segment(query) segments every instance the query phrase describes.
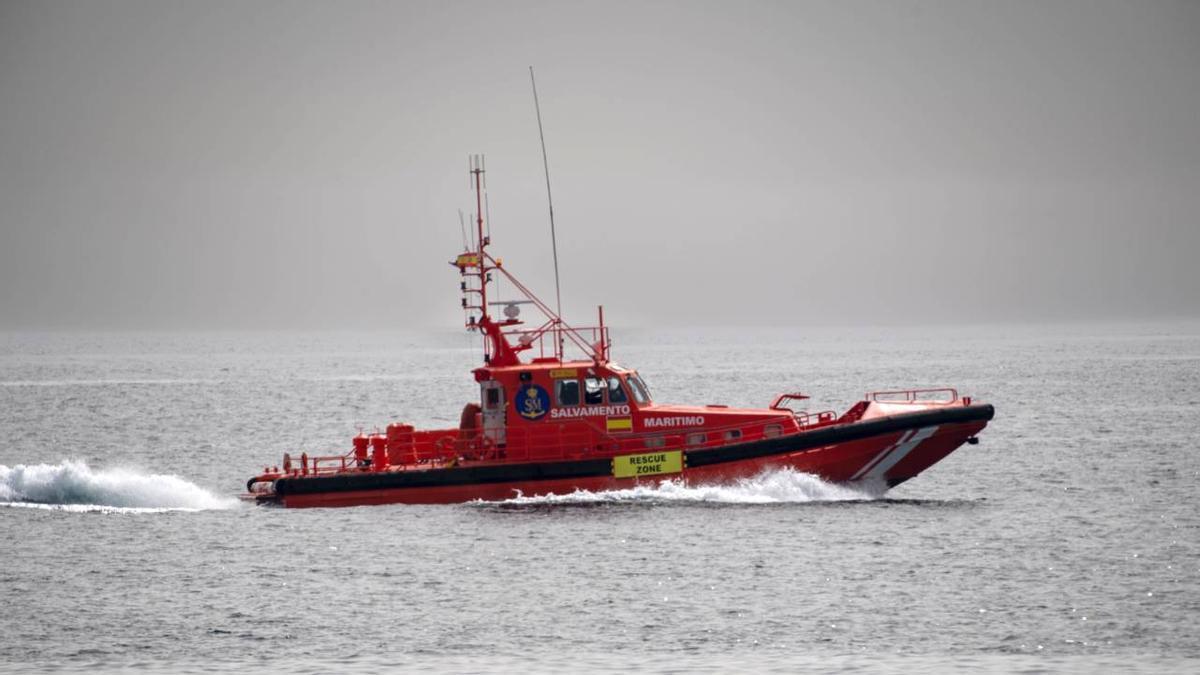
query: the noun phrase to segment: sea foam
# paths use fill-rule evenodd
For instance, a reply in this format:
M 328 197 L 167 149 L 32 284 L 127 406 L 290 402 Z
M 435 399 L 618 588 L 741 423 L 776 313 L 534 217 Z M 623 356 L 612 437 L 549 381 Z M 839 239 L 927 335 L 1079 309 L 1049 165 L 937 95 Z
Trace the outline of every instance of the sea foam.
M 787 469 L 765 471 L 755 476 L 724 484 L 702 485 L 689 485 L 679 480 L 670 480 L 625 489 L 606 491 L 576 491 L 565 495 L 518 496 L 501 503 L 526 505 L 541 504 L 587 504 L 610 503 L 706 503 L 755 504 L 863 501 L 878 499 L 886 492 L 886 484 L 839 484 L 827 482 L 814 475 Z
M 83 461 L 66 460 L 59 464 L 16 465 L 12 467 L 0 465 L 0 505 L 4 506 L 76 511 L 192 511 L 232 508 L 238 504 L 236 499 L 216 495 L 176 475 L 151 474 L 120 468 L 94 470 Z

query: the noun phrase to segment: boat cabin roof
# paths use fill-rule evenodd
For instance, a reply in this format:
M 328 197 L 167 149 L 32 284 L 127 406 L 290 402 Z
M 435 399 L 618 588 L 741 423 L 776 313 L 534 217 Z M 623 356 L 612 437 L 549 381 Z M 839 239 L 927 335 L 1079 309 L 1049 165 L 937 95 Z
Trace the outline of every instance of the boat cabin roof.
M 507 366 L 485 366 L 475 369 L 476 381 L 482 381 L 491 379 L 504 380 L 525 373 L 536 375 L 548 374 L 551 378 L 568 377 L 589 374 L 615 374 L 619 375 L 636 374 L 634 370 L 627 369 L 614 362 L 598 363 L 592 360 L 562 361 L 555 359 L 536 359 L 529 363 Z M 572 374 L 567 371 L 577 371 Z

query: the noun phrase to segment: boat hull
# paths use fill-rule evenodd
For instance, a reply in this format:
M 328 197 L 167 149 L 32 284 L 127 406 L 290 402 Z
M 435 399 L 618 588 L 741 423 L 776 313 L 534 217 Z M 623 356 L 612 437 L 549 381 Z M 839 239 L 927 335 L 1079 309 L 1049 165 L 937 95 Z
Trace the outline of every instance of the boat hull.
M 601 491 L 627 488 L 677 479 L 693 485 L 726 483 L 774 469 L 790 469 L 813 474 L 832 482 L 852 483 L 859 482 L 893 486 L 911 479 L 975 437 L 995 415 L 992 405 L 970 405 L 936 408 L 825 427 L 774 438 L 683 452 L 683 467 L 680 473 L 642 477 L 616 477 L 612 456 L 562 461 L 482 464 L 447 468 L 378 472 L 351 472 L 335 475 L 277 479 L 273 492 L 256 498 L 288 507 L 327 507 L 390 504 L 449 504 L 475 500 L 494 501 L 521 496 L 568 494 L 578 490 Z

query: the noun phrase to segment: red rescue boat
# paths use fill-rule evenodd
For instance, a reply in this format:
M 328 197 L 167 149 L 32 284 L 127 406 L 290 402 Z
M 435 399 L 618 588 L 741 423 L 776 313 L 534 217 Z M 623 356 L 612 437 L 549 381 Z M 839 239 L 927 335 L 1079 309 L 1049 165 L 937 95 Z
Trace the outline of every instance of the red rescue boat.
M 724 483 L 773 469 L 793 469 L 836 482 L 862 482 L 891 487 L 914 477 L 965 443 L 973 444 L 994 413 L 993 407 L 958 395 L 954 389 L 872 392 L 845 412 L 798 412 L 790 406 L 809 397 L 798 393 L 781 394 L 765 409 L 737 409 L 724 406 L 681 406 L 656 402 L 638 372 L 610 360 L 610 342 L 601 307 L 597 327 L 572 327 L 513 276 L 489 251 L 482 210 L 482 163 L 475 162 L 470 169 L 477 200 L 476 241 L 450 263 L 460 272 L 467 329 L 482 334 L 485 364 L 472 372 L 480 387 L 480 401 L 465 405 L 458 428 L 419 430 L 407 424 L 391 423 L 384 434 L 358 435 L 347 452 L 321 456 L 285 454 L 281 466 L 266 468 L 247 482 L 248 500 L 291 507 L 344 506 L 396 503 L 449 503 L 624 488 L 675 479 L 691 484 Z M 523 299 L 489 303 L 489 288 L 497 276 L 507 280 Z M 532 305 L 545 319 L 534 329 L 517 318 L 522 305 Z M 489 306 L 503 305 L 503 318 L 492 317 Z

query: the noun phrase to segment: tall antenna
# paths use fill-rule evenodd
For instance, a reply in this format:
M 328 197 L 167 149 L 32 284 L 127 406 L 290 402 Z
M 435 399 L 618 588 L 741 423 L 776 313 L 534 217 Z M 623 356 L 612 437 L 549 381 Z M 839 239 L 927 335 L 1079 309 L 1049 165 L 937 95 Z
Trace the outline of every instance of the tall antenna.
M 552 240 L 552 245 L 556 291 L 556 312 L 560 323 L 562 319 L 561 298 L 558 260 L 557 256 L 556 234 L 550 182 L 547 155 L 539 103 L 537 93 L 533 67 L 529 66 L 533 94 L 541 144 L 546 182 Z M 559 354 L 560 360 L 562 355 L 562 336 L 559 332 Z
M 490 214 L 490 203 L 487 192 L 485 190 L 484 197 L 484 210 L 486 230 L 486 235 L 490 240 L 490 221 L 491 223 Z
M 490 214 L 490 204 L 487 192 L 485 190 L 484 195 L 484 209 L 486 229 L 486 238 L 490 241 L 491 234 L 490 225 L 491 221 Z M 495 279 L 496 289 L 495 297 L 500 298 L 501 296 L 501 287 L 500 282 L 502 277 L 500 275 Z

